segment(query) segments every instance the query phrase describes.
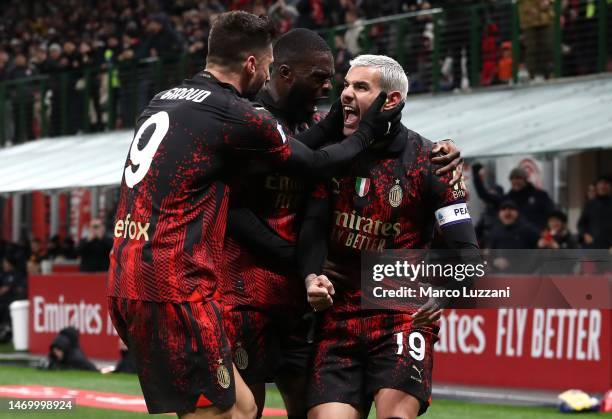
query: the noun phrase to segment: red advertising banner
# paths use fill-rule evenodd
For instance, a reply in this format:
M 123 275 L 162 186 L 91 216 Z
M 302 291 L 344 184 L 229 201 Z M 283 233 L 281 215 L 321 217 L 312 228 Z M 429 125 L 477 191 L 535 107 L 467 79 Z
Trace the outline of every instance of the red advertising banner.
M 106 298 L 106 274 L 65 274 L 30 276 L 29 281 L 29 299 L 30 303 L 29 324 L 29 351 L 38 354 L 44 354 L 48 353 L 51 342 L 61 329 L 70 326 L 76 327 L 80 332 L 80 345 L 87 356 L 91 358 L 113 360 L 119 358 L 119 350 L 118 337 L 108 314 Z
M 469 385 L 560 390 L 575 388 L 593 392 L 603 392 L 612 387 L 612 342 L 610 310 L 584 309 L 480 309 L 476 310 L 447 310 L 442 319 L 435 357 L 434 382 Z M 106 300 L 106 274 L 54 274 L 31 277 L 29 282 L 30 302 L 30 352 L 45 355 L 53 338 L 63 327 L 76 326 L 81 332 L 81 346 L 88 357 L 108 360 L 118 358 L 118 338 L 108 315 Z
M 612 387 L 612 343 L 610 310 L 580 309 L 481 309 L 477 310 L 448 310 L 443 317 L 434 360 L 434 382 L 489 386 L 559 390 L 577 388 L 586 391 L 603 392 Z

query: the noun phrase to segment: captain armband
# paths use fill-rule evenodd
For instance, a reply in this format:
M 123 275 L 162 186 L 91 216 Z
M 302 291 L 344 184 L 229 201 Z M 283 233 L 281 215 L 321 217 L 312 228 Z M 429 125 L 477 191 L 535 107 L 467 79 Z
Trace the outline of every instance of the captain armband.
M 471 218 L 466 203 L 459 203 L 440 208 L 435 211 L 435 215 L 436 221 L 439 227 L 447 227 L 451 225 L 468 222 L 470 222 Z

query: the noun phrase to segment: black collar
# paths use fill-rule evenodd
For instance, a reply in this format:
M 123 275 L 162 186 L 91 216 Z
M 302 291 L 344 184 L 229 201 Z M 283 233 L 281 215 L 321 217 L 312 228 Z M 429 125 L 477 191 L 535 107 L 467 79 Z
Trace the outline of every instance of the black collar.
M 220 87 L 231 90 L 235 94 L 240 97 L 244 97 L 242 95 L 232 84 L 219 81 L 213 74 L 205 70 L 200 73 L 196 75 L 195 80 L 201 79 L 218 84 Z
M 375 141 L 370 148 L 373 152 L 382 153 L 400 154 L 405 148 L 408 141 L 408 130 L 401 122 L 393 126 L 392 126 L 388 134 L 381 139 Z

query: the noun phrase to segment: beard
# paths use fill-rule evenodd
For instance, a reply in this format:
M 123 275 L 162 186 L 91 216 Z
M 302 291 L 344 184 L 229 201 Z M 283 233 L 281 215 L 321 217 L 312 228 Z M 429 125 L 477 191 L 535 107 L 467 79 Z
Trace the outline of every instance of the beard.
M 261 89 L 265 83 L 266 79 L 265 75 L 260 76 L 256 76 L 253 80 L 251 80 L 247 87 L 243 93 L 243 96 L 249 99 L 254 99 Z
M 314 114 L 313 109 L 309 108 L 309 104 L 305 104 L 304 98 L 311 95 L 313 93 L 305 91 L 298 86 L 293 86 L 290 90 L 287 97 L 287 107 L 290 111 L 291 119 L 296 123 L 308 122 Z

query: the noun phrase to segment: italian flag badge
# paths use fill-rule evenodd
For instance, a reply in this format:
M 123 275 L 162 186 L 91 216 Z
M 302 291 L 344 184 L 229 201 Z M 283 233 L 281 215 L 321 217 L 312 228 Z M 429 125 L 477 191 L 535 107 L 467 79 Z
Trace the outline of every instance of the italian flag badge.
M 368 193 L 370 186 L 370 179 L 357 177 L 356 179 L 355 188 L 356 192 L 359 197 L 363 197 L 364 196 Z

